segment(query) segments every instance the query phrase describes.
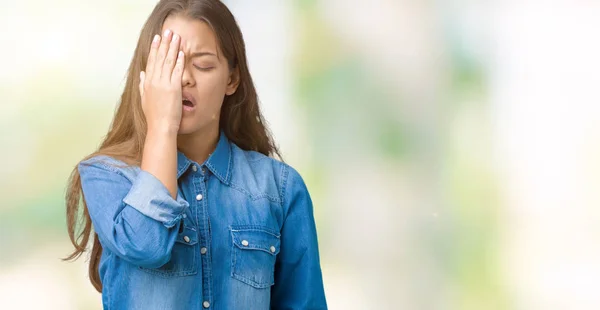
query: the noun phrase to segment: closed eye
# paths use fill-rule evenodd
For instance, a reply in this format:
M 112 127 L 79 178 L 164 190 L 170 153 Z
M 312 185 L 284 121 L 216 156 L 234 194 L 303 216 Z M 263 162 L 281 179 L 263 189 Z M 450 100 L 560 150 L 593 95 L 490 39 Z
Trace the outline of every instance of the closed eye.
M 213 67 L 202 67 L 194 65 L 195 68 L 201 71 L 209 71 L 215 68 Z

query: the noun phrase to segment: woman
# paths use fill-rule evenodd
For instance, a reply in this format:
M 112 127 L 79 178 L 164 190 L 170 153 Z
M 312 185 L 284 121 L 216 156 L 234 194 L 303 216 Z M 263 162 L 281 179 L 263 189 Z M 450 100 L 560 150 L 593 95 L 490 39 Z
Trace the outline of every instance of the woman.
M 94 237 L 89 268 L 90 281 L 102 295 L 104 309 L 326 309 L 311 199 L 301 176 L 291 167 L 270 157 L 279 153 L 262 119 L 255 90 L 247 65 L 242 35 L 230 11 L 218 0 L 163 0 L 158 3 L 142 30 L 119 105 L 108 134 L 98 150 L 79 163 L 72 173 L 67 194 L 68 231 L 75 250 L 67 259 L 77 259 L 85 250 L 93 229 Z

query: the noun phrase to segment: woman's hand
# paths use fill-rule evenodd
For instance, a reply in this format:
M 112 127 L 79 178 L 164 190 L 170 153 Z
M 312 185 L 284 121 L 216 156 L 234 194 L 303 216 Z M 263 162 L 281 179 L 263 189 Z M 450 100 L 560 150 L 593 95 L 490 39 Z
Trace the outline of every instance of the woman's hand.
M 167 29 L 162 39 L 157 34 L 153 40 L 145 72 L 140 72 L 140 89 L 143 110 L 147 123 L 147 133 L 145 139 L 141 165 L 141 169 L 150 173 L 163 183 L 173 198 L 177 198 L 177 136 L 182 116 L 182 86 L 181 81 L 183 72 L 184 56 L 183 52 L 179 51 L 180 37 Z
M 182 89 L 181 81 L 183 72 L 184 58 L 184 53 L 179 50 L 181 37 L 169 30 L 166 30 L 162 38 L 158 34 L 154 37 L 149 54 L 146 70 L 140 72 L 140 82 L 139 86 L 141 95 L 142 108 L 145 115 L 148 127 L 148 132 L 168 132 L 173 134 L 177 134 L 180 125 L 182 114 Z

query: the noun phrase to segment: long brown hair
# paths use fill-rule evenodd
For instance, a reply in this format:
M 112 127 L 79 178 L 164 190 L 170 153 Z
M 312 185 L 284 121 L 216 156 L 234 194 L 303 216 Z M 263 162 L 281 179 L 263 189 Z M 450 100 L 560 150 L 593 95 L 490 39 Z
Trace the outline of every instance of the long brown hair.
M 153 35 L 161 32 L 163 23 L 168 16 L 177 15 L 199 20 L 208 24 L 215 32 L 218 42 L 231 70 L 239 69 L 240 83 L 235 93 L 225 98 L 220 113 L 220 128 L 230 140 L 242 149 L 256 151 L 269 156 L 281 156 L 265 123 L 259 108 L 257 94 L 247 64 L 245 48 L 242 34 L 232 14 L 224 4 L 217 0 L 161 0 L 156 6 L 143 27 L 127 75 L 125 87 L 109 130 L 98 150 L 83 159 L 84 160 L 100 155 L 112 156 L 132 165 L 140 165 L 146 130 L 146 122 L 141 106 L 141 100 L 138 87 L 140 71 L 145 68 Z M 80 176 L 76 165 L 69 178 L 66 196 L 66 210 L 68 233 L 75 250 L 63 260 L 76 260 L 85 252 L 92 233 L 92 224 L 82 192 Z M 102 285 L 98 268 L 103 249 L 95 232 L 90 256 L 89 275 L 92 284 L 101 293 Z

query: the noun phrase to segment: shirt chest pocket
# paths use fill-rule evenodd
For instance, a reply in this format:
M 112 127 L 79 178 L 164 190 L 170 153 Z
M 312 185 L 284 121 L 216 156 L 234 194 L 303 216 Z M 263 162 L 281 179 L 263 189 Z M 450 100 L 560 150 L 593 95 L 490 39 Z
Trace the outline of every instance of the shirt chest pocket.
M 193 227 L 187 226 L 182 224 L 179 233 L 173 247 L 171 254 L 171 259 L 164 265 L 158 268 L 154 268 L 152 269 L 140 267 L 139 268 L 149 273 L 164 277 L 173 277 L 193 275 L 197 274 L 198 270 L 197 255 L 198 233 Z
M 257 288 L 268 288 L 274 284 L 274 273 L 276 257 L 280 250 L 280 234 L 264 227 L 248 226 L 231 226 L 232 245 L 231 276 L 236 279 Z

